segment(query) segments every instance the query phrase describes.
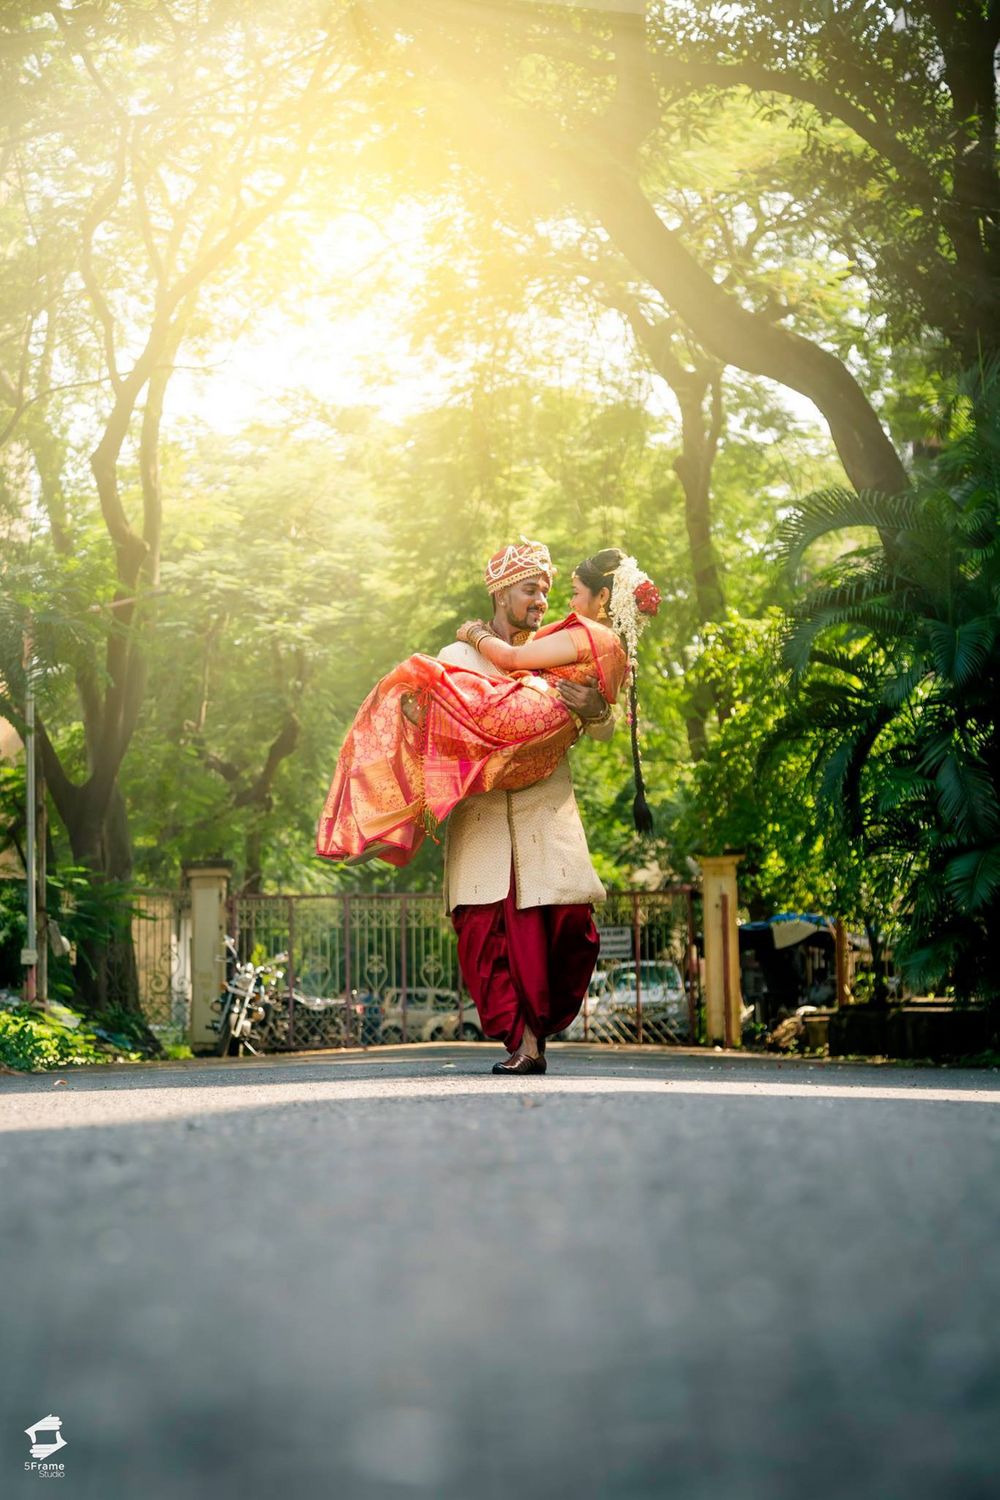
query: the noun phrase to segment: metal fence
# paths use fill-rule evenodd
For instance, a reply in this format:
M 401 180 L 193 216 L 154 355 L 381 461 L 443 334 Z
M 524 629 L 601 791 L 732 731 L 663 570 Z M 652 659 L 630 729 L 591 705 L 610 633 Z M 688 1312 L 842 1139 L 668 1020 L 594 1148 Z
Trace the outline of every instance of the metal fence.
M 701 973 L 696 942 L 696 889 L 685 884 L 656 892 L 612 892 L 595 913 L 602 939 L 599 963 L 580 1014 L 566 1034 L 568 1040 L 584 1040 L 592 1042 L 687 1043 L 698 1039 L 701 1021 Z
M 230 924 L 241 958 L 260 962 L 280 952 L 287 954 L 285 1002 L 270 1020 L 263 1041 L 268 1050 L 387 1044 L 418 1041 L 483 1039 L 476 1009 L 460 978 L 455 934 L 439 893 L 239 896 L 230 900 Z M 700 998 L 699 969 L 695 947 L 694 891 L 688 886 L 652 893 L 612 893 L 596 914 L 602 937 L 601 958 L 581 1014 L 565 1034 L 567 1039 L 597 1042 L 681 1042 L 698 1036 Z
M 190 904 L 187 896 L 176 892 L 142 891 L 133 900 L 131 928 L 140 1002 L 146 1019 L 152 1030 L 165 1039 L 185 1040 L 189 1023 L 191 996 L 191 927 Z

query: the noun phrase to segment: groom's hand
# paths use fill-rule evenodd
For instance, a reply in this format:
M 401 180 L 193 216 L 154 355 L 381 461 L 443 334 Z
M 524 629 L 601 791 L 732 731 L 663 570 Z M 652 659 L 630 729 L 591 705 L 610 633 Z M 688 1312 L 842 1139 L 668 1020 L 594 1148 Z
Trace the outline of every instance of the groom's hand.
M 586 721 L 601 717 L 606 709 L 606 701 L 596 687 L 562 680 L 559 684 L 559 692 L 566 705 L 581 718 Z

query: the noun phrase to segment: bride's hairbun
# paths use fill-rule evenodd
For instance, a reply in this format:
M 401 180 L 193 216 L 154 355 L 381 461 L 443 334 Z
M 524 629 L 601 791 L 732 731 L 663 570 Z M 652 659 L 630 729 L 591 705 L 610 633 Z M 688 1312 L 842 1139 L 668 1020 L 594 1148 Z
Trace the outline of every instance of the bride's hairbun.
M 620 548 L 606 548 L 583 561 L 574 568 L 573 572 L 593 595 L 603 588 L 612 589 L 614 581 L 614 574 L 625 555 Z

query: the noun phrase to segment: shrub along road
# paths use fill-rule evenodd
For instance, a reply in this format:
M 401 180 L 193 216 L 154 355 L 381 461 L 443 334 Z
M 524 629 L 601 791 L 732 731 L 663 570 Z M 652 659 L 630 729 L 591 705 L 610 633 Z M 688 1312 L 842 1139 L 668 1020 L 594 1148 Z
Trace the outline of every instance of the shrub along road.
M 492 1078 L 493 1047 L 434 1046 L 271 1060 L 110 1068 L 0 1079 L 4 1358 L 0 1367 L 0 1487 L 8 1495 L 34 1484 L 25 1427 L 52 1412 L 62 1416 L 67 1487 L 81 1500 L 200 1495 L 345 1497 L 664 1496 L 709 1500 L 993 1496 L 1000 1378 L 997 1152 L 1000 1145 L 1000 1076 L 992 1072 L 811 1064 L 727 1055 L 552 1047 L 547 1078 Z

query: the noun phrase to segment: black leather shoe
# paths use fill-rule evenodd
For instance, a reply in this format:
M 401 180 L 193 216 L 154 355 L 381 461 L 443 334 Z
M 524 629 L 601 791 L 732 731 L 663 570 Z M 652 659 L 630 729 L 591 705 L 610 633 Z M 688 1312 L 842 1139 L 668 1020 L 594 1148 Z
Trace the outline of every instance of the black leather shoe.
M 547 1067 L 546 1061 L 543 1056 L 533 1058 L 522 1053 L 518 1053 L 507 1062 L 496 1063 L 491 1070 L 495 1074 L 545 1074 Z

